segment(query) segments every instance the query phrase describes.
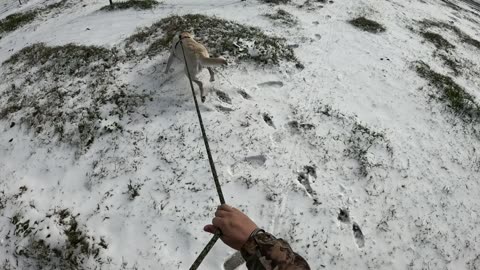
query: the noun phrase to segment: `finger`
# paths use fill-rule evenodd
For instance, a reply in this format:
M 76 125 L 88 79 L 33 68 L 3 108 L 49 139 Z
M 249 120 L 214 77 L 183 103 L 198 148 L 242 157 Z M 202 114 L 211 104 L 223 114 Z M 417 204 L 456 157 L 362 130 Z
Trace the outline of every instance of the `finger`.
M 218 209 L 219 210 L 223 210 L 229 212 L 233 210 L 234 209 L 230 206 L 226 204 L 223 204 L 219 206 Z
M 224 217 L 228 216 L 229 212 L 226 212 L 228 211 L 218 209 L 215 213 L 215 216 L 218 217 Z
M 225 222 L 223 218 L 216 217 L 212 220 L 212 224 L 216 227 L 222 230 L 222 229 L 225 225 Z
M 216 232 L 217 228 L 213 225 L 209 224 L 211 225 L 208 225 L 204 226 L 204 231 L 209 233 L 214 234 Z

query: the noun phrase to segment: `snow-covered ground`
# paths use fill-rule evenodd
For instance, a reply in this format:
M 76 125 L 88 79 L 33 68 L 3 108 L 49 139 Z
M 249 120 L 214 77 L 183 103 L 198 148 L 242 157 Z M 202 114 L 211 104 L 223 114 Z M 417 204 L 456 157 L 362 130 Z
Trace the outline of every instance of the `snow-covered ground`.
M 418 34 L 419 21 L 426 19 L 453 24 L 474 39 L 480 40 L 480 13 L 460 1 L 455 8 L 439 0 L 411 1 L 339 0 L 300 7 L 303 1 L 277 6 L 251 0 L 167 0 L 152 10 L 98 11 L 108 0 L 71 1 L 61 12 L 49 12 L 0 39 L 0 62 L 4 62 L 24 47 L 41 42 L 52 47 L 71 43 L 123 48 L 124 40 L 141 28 L 172 15 L 205 14 L 260 28 L 268 35 L 284 37 L 305 68 L 297 70 L 292 63 L 282 62 L 278 65 L 258 65 L 248 61 L 235 61 L 218 72 L 215 82 L 208 83 L 207 72 L 202 75 L 211 94 L 201 107 L 214 158 L 227 202 L 245 211 L 263 228 L 285 239 L 317 269 L 480 269 L 480 136 L 477 122 L 465 123 L 431 95 L 438 91 L 415 72 L 412 62 L 422 60 L 438 72 L 450 76 L 480 103 L 480 48 L 464 43 L 450 31 L 437 31 L 454 45 L 453 56 L 468 64 L 457 77 L 434 54 L 437 48 Z M 201 228 L 210 221 L 218 203 L 187 79 L 178 63 L 173 74 L 163 74 L 168 51 L 159 56 L 123 63 L 111 74 L 114 87 L 124 85 L 128 91 L 149 96 L 121 118 L 105 114 L 100 126 L 119 125 L 122 129 L 97 137 L 84 154 L 56 137 L 41 137 L 21 123 L 19 114 L 12 114 L 0 121 L 0 263 L 5 269 L 37 269 L 38 260 L 47 265 L 41 255 L 27 256 L 31 250 L 62 248 L 70 238 L 65 229 L 74 219 L 80 234 L 98 254 L 80 262 L 79 269 L 187 269 L 210 238 Z M 219 241 L 202 265 L 200 269 L 219 269 L 234 252 Z M 0 19 L 16 12 L 42 7 L 55 1 L 31 0 L 21 6 L 2 0 Z M 348 21 L 363 15 L 384 25 L 387 32 L 375 34 L 354 28 Z M 281 7 L 298 19 L 298 25 L 286 27 L 263 16 Z M 12 85 L 28 79 L 29 73 L 13 80 L 5 63 L 1 68 L 0 95 L 7 93 Z M 38 91 L 46 85 L 33 81 L 27 91 Z M 8 100 L 0 98 L 0 106 L 7 106 Z M 132 196 L 132 189 L 138 189 L 138 196 Z M 65 108 L 74 108 L 79 99 Z

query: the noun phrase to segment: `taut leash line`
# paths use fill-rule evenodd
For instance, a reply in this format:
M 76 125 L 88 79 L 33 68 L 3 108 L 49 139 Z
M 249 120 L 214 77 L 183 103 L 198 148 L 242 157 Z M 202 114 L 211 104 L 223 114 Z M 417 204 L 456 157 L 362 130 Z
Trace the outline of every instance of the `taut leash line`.
M 225 204 L 225 201 L 214 163 L 209 145 L 202 118 L 197 99 L 195 94 L 192 80 L 187 61 L 181 35 L 179 38 L 179 42 L 181 46 L 188 77 L 190 84 L 195 105 L 198 118 L 199 121 L 203 139 L 207 153 L 208 158 L 213 178 L 216 188 L 220 202 L 220 204 Z M 200 265 L 209 252 L 213 247 L 221 235 L 221 231 L 217 230 L 212 238 L 199 255 L 195 261 L 190 268 L 190 270 L 196 270 Z

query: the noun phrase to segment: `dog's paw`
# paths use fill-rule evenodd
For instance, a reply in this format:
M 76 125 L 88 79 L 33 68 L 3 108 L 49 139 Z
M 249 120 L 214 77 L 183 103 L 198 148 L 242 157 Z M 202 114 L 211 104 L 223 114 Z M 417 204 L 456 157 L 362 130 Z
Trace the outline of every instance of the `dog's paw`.
M 215 78 L 211 77 L 210 80 L 210 82 L 214 82 L 215 80 Z

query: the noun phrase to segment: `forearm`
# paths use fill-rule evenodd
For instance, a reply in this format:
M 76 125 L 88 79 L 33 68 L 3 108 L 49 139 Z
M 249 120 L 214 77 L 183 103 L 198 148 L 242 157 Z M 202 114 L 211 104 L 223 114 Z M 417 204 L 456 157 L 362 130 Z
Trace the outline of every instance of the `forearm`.
M 295 270 L 310 270 L 308 263 L 299 255 L 294 252 L 293 251 L 288 243 L 282 239 L 278 239 L 262 230 L 252 234 L 252 235 L 243 246 L 241 250 L 241 254 L 247 263 L 247 269 L 252 270 L 275 269 L 275 267 L 280 267 L 280 269 L 287 269 L 284 267 L 289 267 L 288 269 Z

